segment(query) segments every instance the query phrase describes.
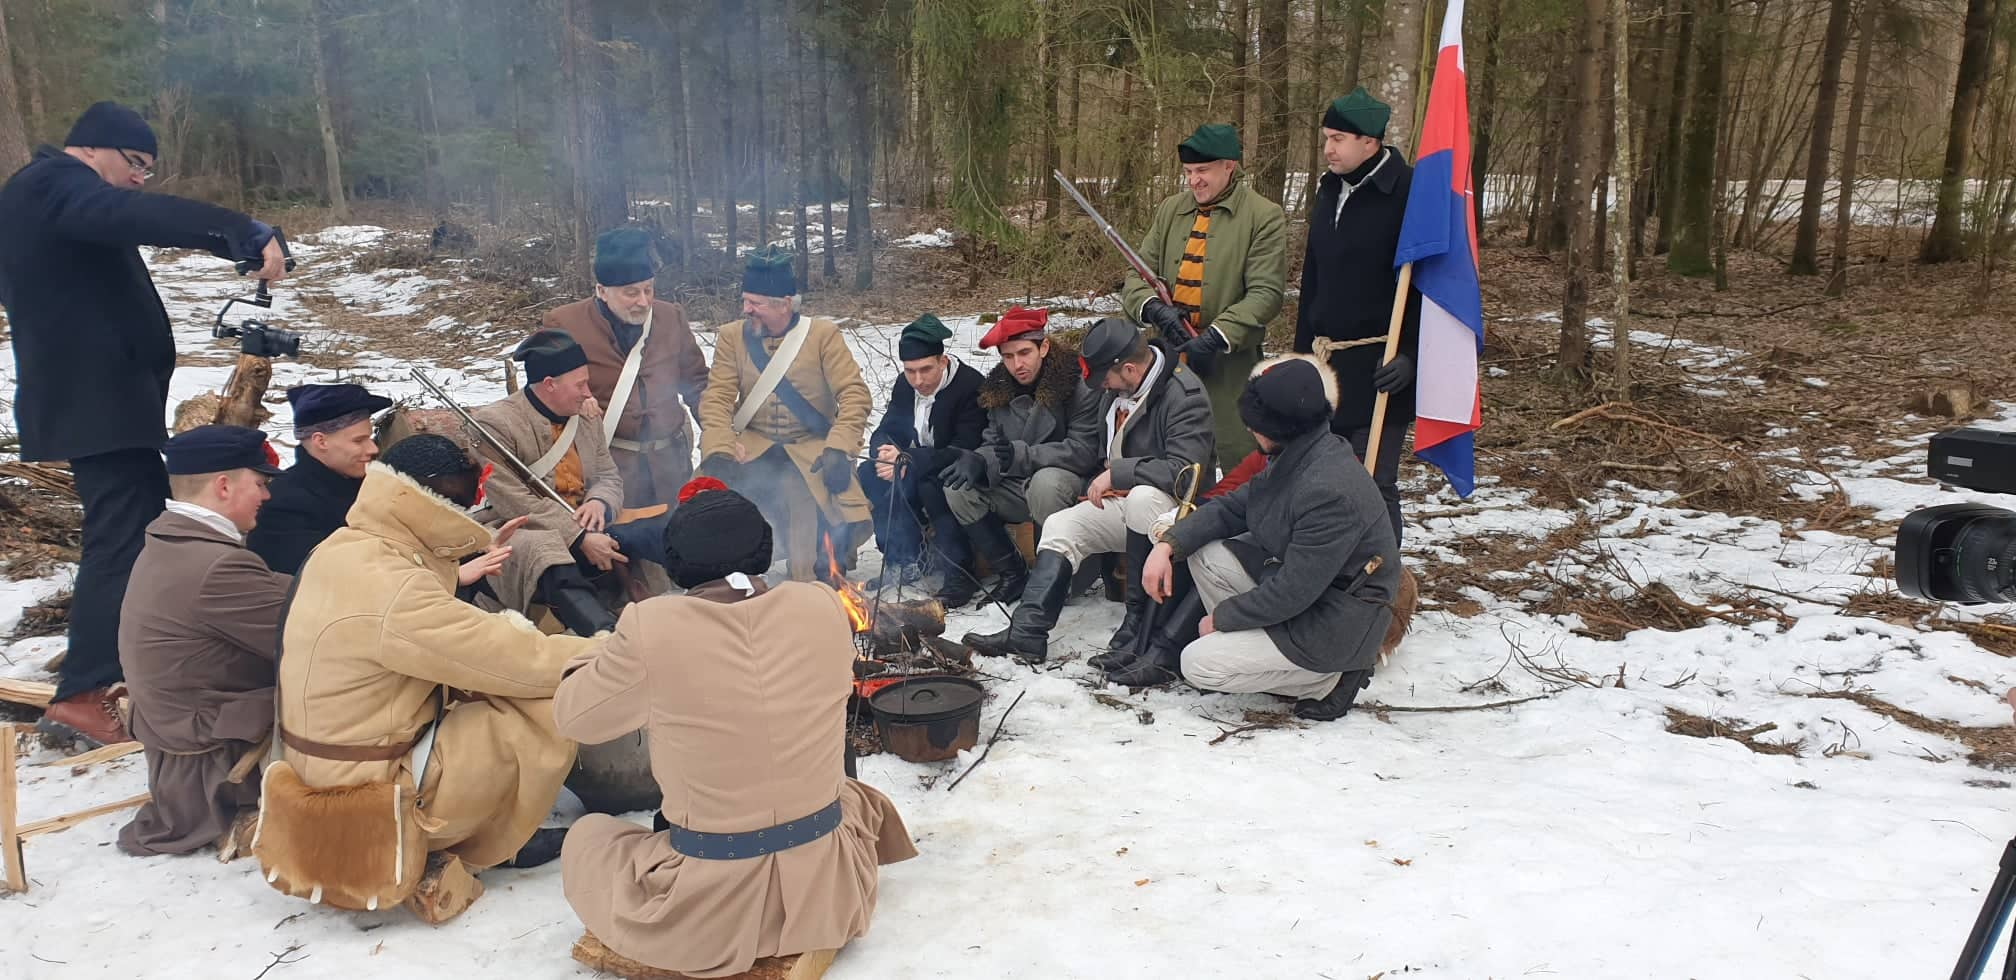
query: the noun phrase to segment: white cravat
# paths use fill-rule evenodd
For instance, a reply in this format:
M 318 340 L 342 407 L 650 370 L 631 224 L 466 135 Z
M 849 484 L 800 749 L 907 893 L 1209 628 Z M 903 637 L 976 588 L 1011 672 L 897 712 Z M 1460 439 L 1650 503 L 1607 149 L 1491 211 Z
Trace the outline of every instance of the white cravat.
M 1339 186 L 1339 194 L 1336 212 L 1333 216 L 1333 228 L 1341 219 L 1341 212 L 1346 202 L 1356 188 L 1371 180 L 1383 167 L 1387 159 L 1387 150 L 1382 147 L 1378 161 L 1370 172 L 1356 186 L 1340 179 Z
M 168 499 L 165 506 L 167 511 L 198 521 L 229 536 L 235 541 L 243 544 L 243 535 L 229 519 L 218 513 L 202 506 L 173 499 Z
M 913 391 L 914 402 L 913 421 L 916 430 L 918 446 L 933 447 L 935 440 L 928 420 L 937 396 L 950 381 L 959 364 L 954 355 L 944 355 L 946 365 L 938 387 L 930 396 Z
M 1116 397 L 1106 416 L 1106 431 L 1109 459 L 1119 451 L 1117 441 L 1120 434 L 1116 423 L 1121 412 L 1128 413 L 1130 420 L 1135 409 L 1146 399 L 1146 395 L 1152 388 L 1164 366 L 1164 356 L 1158 346 L 1150 345 L 1153 361 L 1149 370 L 1135 391 L 1127 395 Z

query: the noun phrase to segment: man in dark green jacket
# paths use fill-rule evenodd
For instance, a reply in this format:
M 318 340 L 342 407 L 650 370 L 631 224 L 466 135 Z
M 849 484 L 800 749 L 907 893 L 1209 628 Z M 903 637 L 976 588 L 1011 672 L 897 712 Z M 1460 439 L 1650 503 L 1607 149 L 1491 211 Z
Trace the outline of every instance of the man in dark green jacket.
M 1166 303 L 1136 274 L 1129 272 L 1122 295 L 1123 308 L 1139 322 L 1157 328 L 1168 345 L 1184 355 L 1190 369 L 1204 380 L 1215 418 L 1217 462 L 1227 474 L 1256 447 L 1239 421 L 1236 404 L 1249 372 L 1258 361 L 1268 323 L 1278 315 L 1284 303 L 1286 222 L 1282 207 L 1253 190 L 1238 171 L 1242 151 L 1237 131 L 1227 124 L 1205 124 L 1178 146 L 1187 190 L 1165 199 L 1156 210 L 1151 228 L 1139 248 L 1140 255 L 1173 293 Z

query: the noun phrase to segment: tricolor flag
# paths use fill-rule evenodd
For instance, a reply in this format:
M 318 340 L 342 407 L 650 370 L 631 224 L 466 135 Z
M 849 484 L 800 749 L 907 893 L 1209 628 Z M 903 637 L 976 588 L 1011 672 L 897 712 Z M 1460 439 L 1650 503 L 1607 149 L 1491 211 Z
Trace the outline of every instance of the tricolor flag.
M 1415 454 L 1439 468 L 1457 493 L 1468 498 L 1475 485 L 1473 432 L 1482 424 L 1478 360 L 1484 337 L 1471 180 L 1471 156 L 1465 76 L 1461 42 L 1462 0 L 1450 0 L 1442 27 L 1439 53 L 1419 142 L 1418 156 L 1394 265 L 1413 263 L 1412 284 L 1422 295 L 1417 364 Z

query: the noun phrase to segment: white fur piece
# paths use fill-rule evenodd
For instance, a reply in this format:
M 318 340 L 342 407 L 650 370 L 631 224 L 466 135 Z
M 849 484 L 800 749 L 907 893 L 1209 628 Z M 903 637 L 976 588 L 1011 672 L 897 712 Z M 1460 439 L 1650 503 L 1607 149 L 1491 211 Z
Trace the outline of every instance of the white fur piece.
M 463 508 L 403 473 L 380 461 L 375 460 L 367 464 L 367 474 L 378 473 L 397 481 L 439 506 L 457 515 L 474 521 Z M 443 557 L 455 557 L 467 552 L 460 546 L 434 549 Z M 490 542 L 472 542 L 467 551 L 478 550 Z M 494 542 L 494 532 L 478 524 L 478 529 L 491 536 L 490 540 Z M 415 562 L 423 567 L 425 563 Z
M 271 884 L 277 881 L 279 874 L 279 872 L 277 868 L 268 872 L 266 879 L 267 883 Z
M 400 822 L 403 787 L 395 781 L 392 785 L 392 802 L 393 810 L 392 817 L 395 841 L 394 880 L 395 885 L 403 884 L 403 860 L 404 836 Z M 375 907 L 375 895 L 372 900 Z
M 1249 375 L 1249 379 L 1258 377 L 1271 368 L 1292 360 L 1304 360 L 1316 368 L 1322 380 L 1326 400 L 1334 413 L 1338 404 L 1339 398 L 1338 382 L 1334 371 L 1327 361 L 1312 354 L 1291 353 L 1265 359 L 1257 363 Z
M 538 627 L 520 612 L 514 609 L 505 609 L 498 613 L 509 625 L 524 632 L 542 635 Z
M 378 896 L 374 895 L 367 901 L 367 911 L 375 911 L 378 909 L 379 901 Z
M 314 888 L 308 900 L 313 904 L 320 904 L 323 892 L 323 886 L 318 883 Z
M 251 846 L 256 852 L 263 833 L 263 826 L 266 809 L 261 805 L 255 824 L 255 831 L 251 842 Z M 265 783 L 272 769 L 272 763 L 269 762 L 261 774 L 261 798 L 265 799 Z M 277 875 L 277 871 L 268 877 L 268 883 L 272 882 Z

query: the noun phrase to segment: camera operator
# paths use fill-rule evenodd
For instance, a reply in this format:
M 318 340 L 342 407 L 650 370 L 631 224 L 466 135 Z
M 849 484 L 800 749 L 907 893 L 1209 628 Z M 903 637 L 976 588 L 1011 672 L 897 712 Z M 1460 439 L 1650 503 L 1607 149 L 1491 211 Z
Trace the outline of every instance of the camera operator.
M 121 673 L 117 644 L 119 614 L 127 580 L 150 521 L 162 512 L 170 490 L 162 457 L 168 389 L 176 354 L 168 316 L 137 248 L 143 245 L 205 250 L 229 260 L 254 262 L 259 279 L 274 280 L 285 275 L 285 260 L 273 229 L 241 213 L 205 203 L 140 191 L 156 164 L 157 142 L 151 129 L 133 110 L 102 101 L 79 117 L 61 150 L 45 146 L 0 188 L 0 305 L 7 310 L 16 365 L 15 421 L 23 461 L 68 460 L 83 508 L 82 551 L 70 616 L 69 643 L 54 700 L 39 727 L 47 734 L 101 745 L 129 738 L 113 707 Z

